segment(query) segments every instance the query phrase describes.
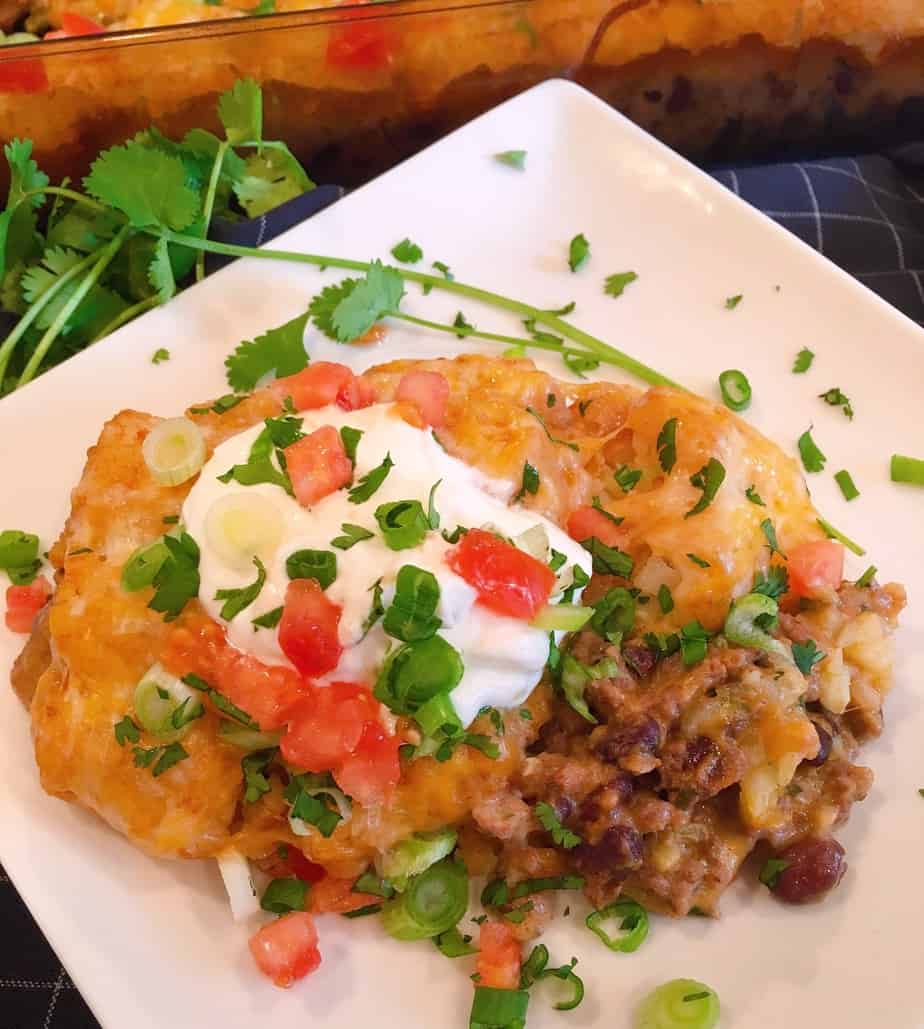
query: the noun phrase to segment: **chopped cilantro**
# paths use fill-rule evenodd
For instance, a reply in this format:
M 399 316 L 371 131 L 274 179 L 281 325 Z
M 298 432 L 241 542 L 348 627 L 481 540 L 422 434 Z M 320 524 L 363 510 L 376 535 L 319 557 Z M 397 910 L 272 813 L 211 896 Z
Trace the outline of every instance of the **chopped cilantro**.
M 120 747 L 124 747 L 126 742 L 133 743 L 138 743 L 140 739 L 140 728 L 130 716 L 126 715 L 117 723 L 115 723 L 114 728 L 115 739 Z
M 581 841 L 581 837 L 563 826 L 554 808 L 545 801 L 537 803 L 535 810 L 536 817 L 545 830 L 549 832 L 555 845 L 567 850 L 574 849 Z
M 574 451 L 579 453 L 579 447 L 576 443 L 557 438 L 552 435 L 543 417 L 534 409 L 530 406 L 526 406 L 526 411 L 534 417 L 540 424 L 550 442 L 565 446 Z
M 214 599 L 225 601 L 219 614 L 225 621 L 230 621 L 249 606 L 259 595 L 266 581 L 266 569 L 258 557 L 254 556 L 253 562 L 257 570 L 257 577 L 254 582 L 243 588 L 220 589 L 216 591 Z
M 348 550 L 359 542 L 373 538 L 375 533 L 361 526 L 350 523 L 342 523 L 341 526 L 342 535 L 336 537 L 331 541 L 331 545 L 336 548 L 342 550 Z
M 568 369 L 581 378 L 587 378 L 584 374 L 587 371 L 592 371 L 598 368 L 600 364 L 600 360 L 592 356 L 581 354 L 570 350 L 564 352 L 562 356 L 563 361 Z M 534 334 L 537 339 L 539 334 Z
M 155 365 L 165 362 L 170 359 L 170 351 L 164 348 L 158 348 L 151 357 L 151 363 Z
M 627 578 L 631 576 L 634 565 L 632 557 L 618 548 L 608 546 L 596 537 L 591 537 L 580 542 L 582 547 L 591 554 L 593 561 L 593 569 L 595 573 L 613 575 Z
M 369 500 L 381 486 L 394 464 L 388 452 L 381 464 L 372 469 L 359 479 L 359 483 L 348 491 L 348 502 L 359 504 Z
M 803 465 L 807 472 L 814 473 L 821 472 L 824 468 L 827 459 L 817 446 L 811 436 L 811 428 L 801 435 L 798 440 L 798 447 Z
M 760 527 L 765 537 L 770 548 L 771 558 L 774 553 L 778 553 L 781 557 L 786 558 L 786 554 L 780 547 L 777 540 L 775 528 L 771 520 L 768 518 L 761 522 Z
M 590 256 L 590 244 L 584 235 L 581 233 L 573 237 L 569 245 L 569 252 L 568 263 L 573 274 L 586 264 Z
M 476 331 L 474 326 L 468 322 L 463 313 L 460 310 L 456 315 L 454 320 L 452 326 L 458 338 L 462 339 L 470 335 Z
M 254 389 L 260 380 L 272 372 L 278 379 L 295 374 L 307 367 L 308 357 L 304 347 L 303 339 L 308 317 L 307 312 L 278 327 L 267 331 L 251 341 L 243 341 L 225 361 L 229 385 L 236 391 L 245 392 Z
M 693 508 L 686 512 L 684 517 L 689 518 L 702 512 L 712 503 L 718 490 L 724 481 L 726 473 L 724 466 L 716 459 L 711 457 L 706 464 L 690 478 L 691 485 L 702 491 L 702 495 Z
M 527 151 L 523 150 L 509 150 L 494 154 L 495 160 L 518 170 L 524 170 L 527 155 Z
M 777 601 L 789 588 L 787 567 L 783 565 L 771 565 L 766 574 L 758 571 L 752 589 L 752 593 L 761 594 Z
M 381 619 L 385 612 L 384 604 L 382 599 L 383 595 L 381 584 L 381 578 L 371 586 L 369 590 L 373 595 L 370 611 L 363 623 L 362 628 L 363 632 L 361 638 L 364 639 L 376 623 Z
M 328 287 L 312 300 L 309 311 L 316 324 L 339 342 L 351 342 L 363 336 L 384 316 L 397 311 L 405 291 L 404 279 L 398 269 L 386 266 L 377 260 L 371 263 L 367 272 L 362 278 L 346 280 L 337 287 Z
M 674 601 L 669 587 L 665 584 L 661 584 L 658 590 L 657 597 L 660 609 L 663 614 L 669 614 L 674 608 Z
M 813 666 L 824 659 L 826 655 L 818 649 L 814 641 L 810 639 L 803 644 L 797 642 L 792 644 L 792 652 L 793 658 L 801 673 L 805 676 L 809 675 Z
M 348 426 L 343 426 L 340 430 L 340 436 L 343 443 L 345 452 L 350 461 L 355 465 L 357 448 L 364 431 Z
M 538 491 L 540 483 L 540 477 L 536 468 L 526 461 L 523 467 L 521 484 L 521 488 L 514 498 L 515 502 L 523 499 L 526 494 L 536 495 Z
M 743 294 L 738 294 L 727 298 L 724 305 L 727 310 L 734 310 L 740 304 L 743 299 Z
M 666 421 L 662 427 L 657 438 L 657 447 L 660 466 L 667 475 L 671 472 L 676 462 L 676 435 L 678 420 L 674 417 Z
M 243 774 L 245 790 L 244 801 L 249 804 L 255 803 L 262 796 L 270 792 L 271 788 L 266 772 L 266 768 L 277 751 L 273 749 L 247 754 L 241 761 L 241 769 Z
M 638 279 L 637 273 L 633 271 L 612 274 L 606 278 L 604 285 L 604 291 L 607 295 L 618 298 L 624 293 L 626 287 Z
M 271 880 L 263 894 L 260 905 L 264 911 L 280 915 L 295 911 L 305 911 L 308 884 L 297 877 L 285 877 Z
M 454 281 L 454 276 L 448 265 L 441 261 L 434 261 L 431 266 L 441 273 L 446 280 L 450 281 Z
M 765 503 L 757 491 L 755 485 L 753 484 L 746 489 L 745 494 L 746 498 L 752 503 L 758 506 L 766 506 Z
M 639 469 L 634 469 L 630 468 L 626 465 L 621 465 L 614 473 L 614 479 L 624 493 L 628 493 L 632 491 L 641 479 L 643 472 Z
M 557 399 L 554 393 L 551 392 L 547 394 L 546 400 L 547 408 L 554 407 Z
M 406 238 L 391 248 L 391 254 L 397 261 L 408 264 L 417 264 L 423 257 L 423 251 L 418 245 L 406 237 Z
M 168 535 L 161 538 L 169 553 L 153 579 L 154 594 L 148 605 L 151 609 L 164 614 L 164 621 L 172 621 L 179 615 L 188 601 L 198 596 L 200 584 L 199 566 L 200 552 L 195 540 L 185 531 L 177 538 Z
M 257 629 L 261 628 L 270 629 L 276 628 L 281 620 L 284 610 L 282 606 L 270 610 L 257 618 L 252 619 L 252 625 Z
M 709 634 L 699 621 L 695 620 L 682 627 L 680 634 L 680 647 L 684 665 L 689 667 L 702 661 L 706 656 Z
M 807 372 L 811 366 L 815 356 L 814 352 L 806 348 L 802 348 L 798 353 L 795 359 L 792 370 L 793 374 L 801 374 Z
M 854 416 L 854 411 L 850 400 L 839 388 L 834 387 L 819 395 L 819 398 L 824 400 L 828 405 L 832 406 L 841 407 L 844 414 L 851 421 Z
M 248 397 L 246 394 L 241 395 L 237 394 L 226 394 L 219 398 L 210 406 L 190 408 L 190 412 L 194 414 L 205 414 L 211 412 L 219 414 L 223 414 L 232 409 Z
M 284 796 L 291 806 L 291 817 L 315 826 L 325 838 L 330 837 L 342 817 L 338 811 L 329 807 L 320 799 L 319 795 L 329 794 L 331 787 L 326 785 L 328 776 L 305 774 L 293 776 L 285 790 Z
M 701 568 L 707 568 L 711 567 L 711 563 L 693 553 L 687 553 L 686 555 L 691 562 Z
M 616 526 L 621 525 L 624 520 L 622 517 L 613 514 L 604 508 L 598 495 L 593 495 L 591 507 L 600 513 L 609 521 Z

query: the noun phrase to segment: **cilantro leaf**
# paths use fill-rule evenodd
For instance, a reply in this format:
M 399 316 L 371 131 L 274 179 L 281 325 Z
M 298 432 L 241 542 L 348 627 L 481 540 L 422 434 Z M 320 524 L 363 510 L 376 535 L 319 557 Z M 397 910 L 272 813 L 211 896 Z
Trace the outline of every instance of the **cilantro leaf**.
M 165 621 L 172 621 L 178 616 L 188 601 L 198 595 L 200 583 L 199 566 L 200 550 L 194 539 L 187 533 L 183 532 L 178 539 L 171 536 L 162 536 L 162 541 L 169 551 L 169 555 L 159 569 L 153 581 L 155 592 L 148 607 L 165 615 Z
M 398 269 L 382 265 L 379 260 L 372 262 L 366 274 L 335 307 L 330 317 L 336 339 L 342 342 L 350 342 L 362 336 L 384 316 L 398 309 L 405 292 L 404 280 Z
M 285 790 L 285 798 L 291 805 L 291 816 L 316 827 L 325 838 L 330 837 L 342 817 L 339 812 L 328 807 L 316 794 L 326 792 L 317 781 L 323 777 L 307 774 L 293 776 Z
M 527 151 L 523 150 L 510 150 L 494 154 L 495 161 L 509 166 L 521 171 L 525 169 L 525 164 L 527 155 Z
M 207 681 L 194 674 L 190 673 L 182 677 L 182 682 L 194 689 L 206 693 L 217 710 L 245 727 L 259 731 L 260 727 L 252 717 L 211 686 Z
M 803 644 L 797 642 L 792 644 L 792 655 L 797 666 L 804 676 L 808 676 L 811 672 L 813 666 L 823 660 L 826 655 L 818 649 L 814 641 L 810 639 Z
M 152 776 L 156 778 L 163 774 L 178 763 L 188 758 L 189 754 L 181 744 L 177 742 L 173 742 L 160 750 L 159 756 L 152 770 Z
M 565 351 L 562 355 L 562 359 L 566 366 L 575 374 L 581 378 L 585 378 L 584 372 L 594 370 L 600 366 L 600 360 L 592 356 L 576 353 L 572 351 Z M 537 339 L 540 334 L 533 334 Z
M 355 504 L 362 503 L 370 499 L 383 483 L 394 463 L 387 453 L 381 464 L 360 478 L 358 484 L 350 489 L 348 493 L 348 501 Z
M 23 201 L 28 193 L 42 189 L 49 184 L 49 177 L 40 170 L 32 155 L 33 144 L 31 140 L 14 139 L 3 147 L 10 170 L 10 185 L 8 193 L 8 206 L 11 207 Z M 35 210 L 45 202 L 45 195 L 40 192 L 28 198 L 27 204 Z
M 637 273 L 633 271 L 612 274 L 606 278 L 604 286 L 604 291 L 607 295 L 617 298 L 623 295 L 626 287 L 638 279 Z
M 219 476 L 219 480 L 226 483 L 233 480 L 243 485 L 250 486 L 262 483 L 268 483 L 282 487 L 289 495 L 293 495 L 293 488 L 287 472 L 283 470 L 284 457 L 281 450 L 275 448 L 278 444 L 274 439 L 274 434 L 283 441 L 282 446 L 294 442 L 299 429 L 285 424 L 290 421 L 302 425 L 299 419 L 267 419 L 265 426 L 252 445 L 246 463 L 235 465 L 225 473 Z M 274 451 L 281 467 L 277 469 L 272 460 Z
M 447 264 L 441 261 L 434 261 L 431 266 L 441 273 L 446 280 L 453 281 L 455 277 L 450 268 Z
M 341 426 L 340 433 L 346 455 L 354 466 L 356 459 L 356 451 L 361 438 L 364 434 L 363 431 L 349 426 Z
M 556 846 L 569 850 L 577 846 L 581 841 L 581 837 L 564 827 L 558 817 L 553 807 L 546 802 L 538 802 L 535 808 L 535 814 L 540 823 L 551 835 Z
M 660 584 L 657 595 L 658 603 L 662 614 L 668 614 L 674 609 L 674 601 L 669 587 L 665 584 Z
M 746 489 L 745 494 L 746 498 L 752 503 L 758 506 L 766 506 L 764 501 L 757 492 L 754 483 Z
M 682 627 L 680 634 L 680 647 L 684 666 L 689 667 L 702 661 L 706 656 L 709 638 L 709 633 L 697 619 Z
M 610 547 L 606 545 L 596 537 L 591 537 L 580 542 L 582 547 L 592 555 L 594 572 L 601 574 L 606 574 L 630 578 L 634 565 L 633 558 L 628 554 L 622 551 L 617 547 Z
M 704 569 L 712 567 L 710 563 L 694 553 L 687 553 L 686 555 L 690 561 L 699 567 Z
M 851 421 L 854 416 L 854 411 L 850 400 L 839 388 L 834 387 L 819 395 L 819 398 L 824 400 L 828 405 L 833 406 L 841 407 L 845 416 Z
M 614 473 L 614 479 L 625 494 L 631 492 L 640 480 L 643 474 L 640 469 L 634 469 L 630 468 L 626 465 L 621 465 Z
M 382 600 L 383 594 L 381 583 L 381 579 L 379 579 L 370 588 L 369 592 L 372 592 L 373 597 L 369 613 L 363 623 L 362 626 L 363 633 L 360 639 L 364 639 L 377 622 L 381 619 L 385 612 L 385 608 Z
M 453 322 L 453 326 L 456 336 L 461 339 L 471 335 L 475 330 L 475 326 L 468 322 L 463 313 L 464 312 L 458 311 Z
M 97 157 L 83 183 L 86 192 L 101 202 L 122 211 L 136 228 L 159 227 L 180 231 L 190 226 L 200 212 L 199 196 L 186 184 L 186 174 L 182 161 L 159 150 L 152 150 L 133 140 L 124 145 L 112 147 Z
M 249 218 L 256 218 L 290 200 L 309 192 L 315 188 L 315 184 L 309 177 L 302 166 L 288 148 L 281 144 L 270 148 L 264 148 L 262 153 L 256 153 L 246 159 L 244 175 L 233 182 L 233 191 Z
M 782 565 L 771 565 L 766 574 L 758 571 L 751 592 L 764 595 L 773 599 L 778 599 L 789 589 L 788 574 L 786 567 Z
M 660 466 L 665 473 L 669 474 L 676 463 L 676 433 L 678 421 L 676 417 L 665 422 L 657 438 L 657 447 Z
M 341 528 L 343 535 L 337 536 L 331 541 L 331 545 L 336 548 L 342 550 L 348 550 L 358 543 L 375 537 L 373 532 L 361 526 L 349 523 L 342 523 Z
M 124 747 L 126 742 L 133 743 L 138 743 L 140 739 L 140 728 L 130 716 L 126 715 L 119 722 L 114 724 L 114 733 L 116 741 L 120 747 Z
M 266 570 L 259 558 L 255 556 L 252 561 L 257 569 L 257 577 L 254 582 L 243 588 L 230 588 L 217 590 L 214 599 L 225 601 L 219 613 L 221 618 L 229 622 L 238 614 L 249 606 L 257 597 L 261 591 L 266 581 Z
M 262 796 L 270 792 L 271 786 L 265 773 L 267 766 L 276 753 L 275 748 L 246 755 L 241 761 L 241 767 L 244 778 L 245 789 L 244 798 L 246 804 L 254 803 Z
M 576 452 L 579 452 L 579 445 L 573 442 L 554 437 L 551 433 L 543 417 L 534 409 L 528 405 L 525 410 L 539 422 L 543 429 L 549 441 L 555 444 L 563 445 Z
M 770 548 L 771 557 L 775 552 L 785 559 L 786 555 L 779 546 L 776 535 L 775 528 L 771 520 L 768 518 L 761 522 L 760 527 L 767 541 Z
M 573 274 L 586 264 L 590 256 L 590 244 L 584 235 L 581 233 L 573 237 L 569 245 L 569 254 L 568 263 Z
M 154 252 L 154 256 L 148 269 L 147 277 L 157 296 L 159 303 L 166 303 L 176 292 L 176 283 L 173 269 L 170 259 L 167 242 L 163 237 L 157 241 Z
M 724 466 L 714 458 L 710 458 L 706 464 L 690 478 L 691 485 L 702 491 L 702 495 L 694 507 L 685 513 L 684 518 L 692 517 L 702 512 L 711 504 L 719 489 L 724 481 L 726 473 Z
M 333 313 L 341 301 L 347 298 L 361 280 L 349 277 L 336 284 L 328 285 L 312 298 L 308 307 L 308 313 L 317 328 L 329 338 L 336 342 L 341 342 L 336 333 L 333 321 Z
M 264 376 L 272 372 L 278 379 L 295 374 L 308 366 L 308 359 L 303 340 L 308 316 L 307 312 L 292 320 L 259 336 L 252 341 L 243 341 L 225 361 L 228 382 L 232 389 L 245 392 L 253 389 Z
M 812 438 L 811 427 L 798 438 L 798 447 L 803 465 L 807 472 L 814 473 L 823 471 L 827 459 L 817 446 Z
M 228 142 L 235 145 L 247 141 L 258 141 L 262 139 L 262 126 L 263 110 L 262 91 L 259 85 L 252 79 L 238 79 L 230 90 L 220 96 L 218 103 L 218 114 L 224 128 Z
M 397 261 L 408 264 L 414 264 L 419 262 L 423 257 L 423 250 L 407 237 L 397 244 L 391 249 L 390 253 Z
M 807 372 L 811 366 L 815 356 L 813 352 L 806 348 L 802 348 L 796 356 L 793 366 L 792 373 L 799 374 Z
M 165 348 L 158 348 L 151 357 L 151 363 L 157 365 L 167 361 L 170 359 L 170 352 Z
M 262 615 L 252 619 L 251 624 L 257 629 L 261 628 L 270 629 L 276 628 L 279 624 L 283 614 L 284 608 L 281 606 L 268 611 Z
M 35 161 L 31 159 L 32 142 L 15 139 L 3 147 L 10 171 L 10 184 L 6 209 L 0 215 L 0 281 L 4 278 L 7 272 L 18 264 L 26 264 L 41 250 L 41 242 L 36 230 L 37 226 L 35 211 L 44 201 L 44 196 L 39 194 L 24 202 L 24 195 L 34 189 L 40 189 L 48 184 L 48 177 L 38 169 Z
M 741 302 L 743 298 L 743 294 L 738 294 L 727 298 L 724 305 L 727 310 L 734 310 Z
M 540 477 L 536 468 L 527 461 L 523 465 L 521 488 L 514 498 L 514 501 L 519 501 L 523 499 L 526 493 L 533 495 L 537 494 L 540 483 Z

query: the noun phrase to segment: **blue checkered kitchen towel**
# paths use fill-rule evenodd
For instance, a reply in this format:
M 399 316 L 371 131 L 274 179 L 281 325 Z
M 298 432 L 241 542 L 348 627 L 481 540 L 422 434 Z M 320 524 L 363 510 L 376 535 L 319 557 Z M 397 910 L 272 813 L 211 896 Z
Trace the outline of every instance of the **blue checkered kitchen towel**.
M 772 165 L 726 168 L 713 172 L 717 180 L 827 256 L 914 320 L 924 325 L 924 150 L 923 144 L 903 148 L 887 157 L 875 156 Z M 27 912 L 10 881 L 0 867 L 0 1029 L 96 1029 L 97 1023 Z M 324 188 L 292 201 L 263 218 L 245 224 L 220 226 L 216 234 L 222 241 L 253 245 L 270 239 L 339 198 L 341 192 L 335 187 Z

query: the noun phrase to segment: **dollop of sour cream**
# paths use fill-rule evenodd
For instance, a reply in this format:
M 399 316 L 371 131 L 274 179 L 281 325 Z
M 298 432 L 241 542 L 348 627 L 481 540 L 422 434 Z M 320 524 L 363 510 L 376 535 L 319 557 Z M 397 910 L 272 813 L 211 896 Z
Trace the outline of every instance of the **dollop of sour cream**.
M 350 427 L 363 432 L 356 449 L 354 483 L 390 456 L 393 465 L 381 486 L 364 502 L 352 503 L 345 487 L 305 509 L 279 485 L 265 483 L 249 486 L 218 479 L 234 465 L 246 463 L 252 444 L 264 427 L 262 422 L 218 445 L 186 499 L 182 515 L 186 528 L 200 546 L 200 600 L 209 615 L 225 626 L 230 643 L 268 664 L 291 665 L 280 648 L 276 628 L 256 628 L 252 621 L 283 605 L 289 580 L 285 560 L 303 548 L 335 553 L 338 573 L 325 592 L 342 610 L 338 634 L 344 650 L 338 666 L 320 681 L 354 681 L 373 685 L 388 650 L 398 644 L 386 635 L 380 621 L 366 630 L 377 582 L 385 608 L 392 601 L 398 570 L 407 563 L 432 572 L 441 590 L 437 614 L 443 624 L 439 632 L 461 655 L 465 673 L 450 695 L 462 723 L 467 727 L 483 706 L 508 708 L 524 702 L 540 678 L 549 652 L 548 633 L 521 620 L 497 614 L 477 602 L 477 592 L 449 568 L 445 557 L 452 546 L 439 531 L 430 531 L 418 546 L 396 551 L 386 545 L 373 513 L 380 504 L 418 499 L 426 512 L 432 487 L 434 506 L 440 517 L 440 529 L 488 527 L 511 539 L 541 524 L 551 547 L 567 557 L 558 574 L 561 586 L 570 584 L 575 564 L 590 575 L 590 555 L 547 518 L 518 506 L 507 506 L 515 490 L 508 482 L 491 478 L 447 453 L 430 430 L 413 427 L 397 416 L 391 404 L 378 404 L 349 413 L 335 406 L 297 413 L 305 435 L 323 426 Z M 254 582 L 257 570 L 251 561 L 230 561 L 225 547 L 217 546 L 208 529 L 210 512 L 234 494 L 258 494 L 272 506 L 271 553 L 262 552 L 267 580 L 256 599 L 227 623 L 219 615 L 224 602 L 215 598 L 218 590 L 239 589 Z M 375 534 L 344 551 L 331 545 L 346 523 L 361 526 Z

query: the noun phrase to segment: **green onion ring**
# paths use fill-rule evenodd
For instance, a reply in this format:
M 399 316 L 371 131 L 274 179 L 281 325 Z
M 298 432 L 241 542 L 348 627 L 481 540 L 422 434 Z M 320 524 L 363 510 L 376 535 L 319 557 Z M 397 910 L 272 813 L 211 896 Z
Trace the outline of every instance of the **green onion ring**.
M 718 380 L 723 402 L 731 411 L 740 412 L 746 410 L 750 404 L 752 396 L 751 386 L 746 376 L 739 370 L 731 369 L 722 372 Z

